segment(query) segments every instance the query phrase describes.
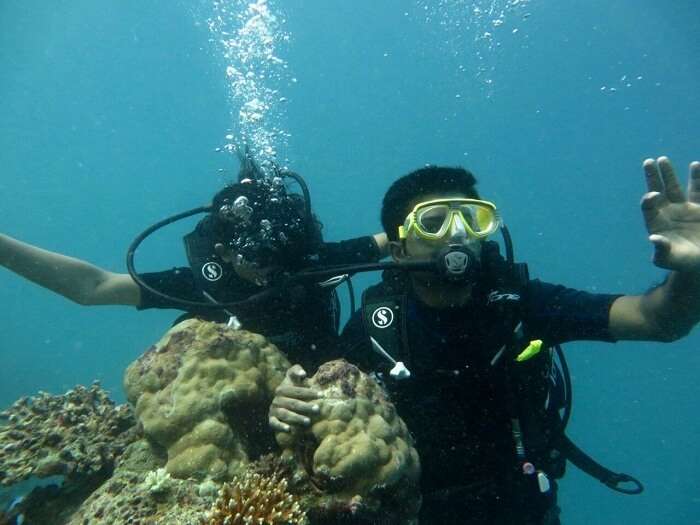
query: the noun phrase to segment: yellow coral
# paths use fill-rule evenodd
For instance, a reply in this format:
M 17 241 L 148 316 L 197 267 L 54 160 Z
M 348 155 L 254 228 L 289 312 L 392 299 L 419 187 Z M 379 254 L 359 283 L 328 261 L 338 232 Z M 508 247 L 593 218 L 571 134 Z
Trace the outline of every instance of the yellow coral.
M 308 523 L 305 511 L 301 508 L 298 497 L 287 492 L 287 480 L 276 474 L 267 476 L 256 473 L 246 472 L 243 476 L 234 478 L 233 482 L 224 484 L 219 493 L 219 497 L 215 503 L 208 518 L 207 525 L 304 525 Z
M 354 524 L 358 519 L 363 523 L 415 523 L 421 500 L 419 490 L 420 462 L 411 435 L 380 385 L 353 365 L 342 359 L 323 364 L 308 382 L 308 386 L 316 391 L 320 410 L 309 428 L 288 433 L 278 433 L 276 437 L 285 457 L 297 461 L 295 476 L 307 480 L 313 487 L 311 501 L 304 500 L 314 520 L 318 511 L 323 517 L 323 523 L 340 523 L 347 519 Z
M 267 425 L 267 410 L 275 389 L 282 380 L 289 363 L 281 352 L 262 336 L 241 330 L 228 330 L 225 325 L 192 319 L 176 325 L 154 346 L 129 367 L 125 375 L 125 390 L 148 439 L 166 449 L 168 456 L 166 467 L 168 473 L 179 479 L 196 478 L 231 479 L 250 459 L 270 448 L 272 437 Z
M 317 484 L 349 498 L 357 494 L 366 495 L 379 488 L 390 489 L 417 485 L 420 472 L 420 462 L 408 429 L 379 385 L 356 367 L 342 359 L 323 364 L 309 381 L 309 385 L 318 392 L 320 412 L 304 438 L 314 446 L 314 450 L 303 449 L 300 455 L 297 435 L 277 435 L 279 443 L 287 452 L 294 451 L 308 471 L 313 472 Z

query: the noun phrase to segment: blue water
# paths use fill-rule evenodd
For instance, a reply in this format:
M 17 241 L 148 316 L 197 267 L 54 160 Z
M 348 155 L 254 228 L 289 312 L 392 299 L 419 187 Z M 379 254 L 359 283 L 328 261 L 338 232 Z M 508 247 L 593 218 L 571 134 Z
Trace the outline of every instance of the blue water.
M 533 276 L 592 291 L 640 293 L 665 276 L 653 264 L 637 202 L 645 189 L 640 163 L 647 156 L 669 155 L 684 178 L 689 161 L 700 158 L 700 6 L 694 1 L 656 2 L 649 0 L 568 2 L 533 0 L 493 31 L 495 46 L 489 48 L 453 23 L 470 2 L 286 0 L 283 4 L 284 28 L 292 38 L 282 54 L 297 82 L 285 86 L 284 128 L 292 135 L 278 154 L 307 178 L 328 239 L 334 240 L 379 231 L 378 210 L 383 193 L 393 179 L 426 163 L 462 165 L 476 172 L 482 195 L 498 203 L 513 235 L 519 259 L 529 261 Z M 122 272 L 127 243 L 147 225 L 167 215 L 205 203 L 236 170 L 232 158 L 215 150 L 235 126 L 221 57 L 205 25 L 207 3 L 86 0 L 5 0 L 0 7 L 0 186 L 3 233 Z M 570 432 L 583 447 L 614 469 L 632 473 L 644 481 L 648 490 L 641 496 L 624 498 L 571 468 L 561 488 L 566 525 L 629 523 L 640 525 L 700 523 L 700 454 L 697 448 L 700 357 L 697 332 L 670 345 L 639 343 L 566 345 L 575 384 L 575 405 Z M 113 307 L 79 307 L 3 271 L 0 276 L 3 303 L 0 349 L 0 407 L 41 389 L 57 393 L 97 378 L 122 402 L 121 371 L 164 332 L 177 313 Z M 138 257 L 142 270 L 164 269 L 185 263 L 179 236 L 188 229 L 186 223 L 154 238 Z

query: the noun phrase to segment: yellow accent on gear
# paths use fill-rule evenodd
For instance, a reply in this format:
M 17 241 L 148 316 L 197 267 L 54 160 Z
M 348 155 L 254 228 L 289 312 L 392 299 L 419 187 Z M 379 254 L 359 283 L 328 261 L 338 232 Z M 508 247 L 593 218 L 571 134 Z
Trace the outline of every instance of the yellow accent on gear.
M 516 357 L 516 362 L 522 362 L 528 360 L 538 354 L 541 350 L 543 345 L 543 341 L 538 339 L 539 340 L 532 340 L 528 346 Z

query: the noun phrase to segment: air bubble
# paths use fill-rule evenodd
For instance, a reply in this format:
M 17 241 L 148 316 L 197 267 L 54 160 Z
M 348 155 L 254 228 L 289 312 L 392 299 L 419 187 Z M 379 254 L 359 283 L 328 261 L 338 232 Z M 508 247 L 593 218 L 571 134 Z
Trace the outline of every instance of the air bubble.
M 259 166 L 270 166 L 275 162 L 279 148 L 286 147 L 286 133 L 272 133 L 273 128 L 281 128 L 284 107 L 279 105 L 287 100 L 280 94 L 280 89 L 287 84 L 289 76 L 286 62 L 279 53 L 290 37 L 284 29 L 285 17 L 266 0 L 230 0 L 213 2 L 211 15 L 206 21 L 213 42 L 226 62 L 224 72 L 228 83 L 229 101 L 235 121 L 230 126 L 236 130 L 238 145 L 247 144 Z M 234 141 L 234 135 L 226 135 L 227 141 Z M 233 152 L 237 148 L 233 145 L 225 151 Z

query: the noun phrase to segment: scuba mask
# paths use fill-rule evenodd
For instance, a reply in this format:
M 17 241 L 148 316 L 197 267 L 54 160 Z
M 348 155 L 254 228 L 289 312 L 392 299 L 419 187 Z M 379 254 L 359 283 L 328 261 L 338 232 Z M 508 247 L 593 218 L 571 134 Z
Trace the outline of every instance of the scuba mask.
M 472 281 L 478 278 L 481 267 L 477 250 L 469 246 L 484 240 L 499 229 L 501 221 L 495 205 L 487 201 L 465 198 L 445 198 L 418 203 L 407 217 L 403 225 L 399 227 L 399 238 L 404 242 L 411 233 L 425 241 L 440 241 L 448 243 L 436 255 L 436 262 L 441 276 L 448 281 Z M 455 238 L 456 229 L 459 239 Z
M 308 235 L 310 218 L 306 214 L 304 199 L 299 195 L 287 192 L 282 176 L 255 180 L 245 179 L 224 189 L 215 196 L 211 214 L 216 240 L 236 255 L 236 263 L 247 263 L 260 267 L 276 265 L 301 266 L 310 246 Z
M 407 217 L 403 225 L 399 227 L 399 238 L 403 240 L 412 232 L 421 239 L 428 240 L 443 240 L 447 239 L 452 230 L 454 225 L 461 226 L 469 238 L 477 240 L 484 239 L 498 230 L 501 222 L 496 206 L 490 202 L 482 200 L 465 198 L 445 198 L 418 203 Z

